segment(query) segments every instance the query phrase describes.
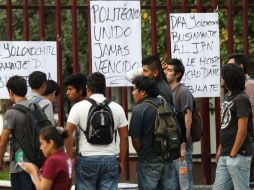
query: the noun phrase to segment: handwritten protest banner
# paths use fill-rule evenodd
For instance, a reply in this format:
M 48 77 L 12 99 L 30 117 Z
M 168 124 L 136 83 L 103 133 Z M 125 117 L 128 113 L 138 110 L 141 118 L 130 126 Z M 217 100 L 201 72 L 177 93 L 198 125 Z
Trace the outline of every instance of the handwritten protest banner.
M 188 87 L 195 97 L 216 97 L 220 96 L 220 59 L 219 36 L 219 30 L 218 13 L 185 13 L 183 14 L 170 14 L 171 44 L 171 50 L 172 58 L 180 58 L 185 66 L 185 74 L 181 81 Z
M 51 79 L 57 81 L 57 65 L 56 46 L 56 42 L 34 41 L 0 41 L 0 99 L 8 99 L 9 97 L 7 89 L 6 84 L 9 78 L 14 75 L 19 75 L 23 77 L 27 80 L 30 73 L 34 71 L 41 71 L 47 74 L 48 79 Z M 30 94 L 30 87 L 28 92 Z
M 92 72 L 100 72 L 105 74 L 107 86 L 130 86 L 131 83 L 126 76 L 126 73 L 141 67 L 141 59 L 142 61 L 141 52 L 141 31 L 140 8 L 140 1 L 103 1 L 90 1 L 91 35 L 92 57 Z

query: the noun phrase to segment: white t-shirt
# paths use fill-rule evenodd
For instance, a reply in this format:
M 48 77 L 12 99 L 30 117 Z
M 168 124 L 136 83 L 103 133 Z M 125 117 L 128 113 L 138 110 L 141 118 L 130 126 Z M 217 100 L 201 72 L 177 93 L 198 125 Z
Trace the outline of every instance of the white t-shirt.
M 79 147 L 79 152 L 80 152 L 82 156 L 106 155 L 116 155 L 117 151 L 115 139 L 114 139 L 112 143 L 108 145 L 93 145 L 87 142 L 87 140 L 85 134 L 81 131 L 80 130 Z M 87 122 L 87 118 L 89 110 L 92 104 L 88 101 L 87 100 L 83 100 L 83 101 L 77 103 L 72 107 L 70 112 L 68 118 L 67 122 L 74 124 L 78 128 L 77 124 L 78 125 L 85 131 L 86 130 Z M 128 122 L 123 109 L 120 105 L 114 102 L 110 102 L 109 106 L 112 112 L 114 120 L 115 129 L 127 126 Z M 93 94 L 93 95 L 89 97 L 100 103 L 104 101 L 106 98 L 101 94 Z

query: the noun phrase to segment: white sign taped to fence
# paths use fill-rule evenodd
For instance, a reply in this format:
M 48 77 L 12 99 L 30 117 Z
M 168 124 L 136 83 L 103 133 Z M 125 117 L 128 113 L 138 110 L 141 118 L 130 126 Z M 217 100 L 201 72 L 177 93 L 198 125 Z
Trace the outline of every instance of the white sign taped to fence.
M 0 99 L 8 99 L 9 97 L 8 92 L 6 86 L 7 81 L 11 76 L 18 75 L 24 77 L 28 82 L 28 75 L 34 71 L 41 71 L 47 74 L 48 79 L 51 79 L 57 81 L 57 59 L 56 46 L 56 42 L 50 41 L 0 41 Z M 28 95 L 30 92 L 30 88 L 28 88 Z
M 131 86 L 131 83 L 126 75 L 126 73 L 132 70 L 136 70 L 141 67 L 142 54 L 141 43 L 141 29 L 140 6 L 140 1 L 105 1 L 102 0 L 98 1 L 90 1 L 91 38 L 92 58 L 92 72 L 100 72 L 104 74 L 106 78 L 107 87 L 122 86 Z
M 171 40 L 171 52 L 172 58 L 180 58 L 185 66 L 185 73 L 181 81 L 183 83 L 188 87 L 195 97 L 216 97 L 220 96 L 220 53 L 219 34 L 219 30 L 218 13 L 185 13 L 181 14 L 170 14 L 170 26 L 171 34 L 170 32 Z

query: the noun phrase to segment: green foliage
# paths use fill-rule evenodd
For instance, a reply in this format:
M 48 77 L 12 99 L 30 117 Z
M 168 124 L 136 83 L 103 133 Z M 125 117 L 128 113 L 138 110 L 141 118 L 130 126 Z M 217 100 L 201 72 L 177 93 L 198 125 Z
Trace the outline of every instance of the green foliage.
M 61 42 L 62 52 L 63 74 L 65 76 L 72 72 L 73 55 L 72 48 L 73 50 L 72 37 L 72 24 L 71 10 L 65 9 L 61 9 Z M 84 73 L 88 73 L 88 42 L 87 19 L 86 9 L 79 9 L 77 12 L 77 24 L 78 32 L 77 30 L 78 42 L 78 62 L 80 66 L 80 71 Z M 158 55 L 165 57 L 167 56 L 166 37 L 166 18 L 167 14 L 165 9 L 158 8 L 156 12 L 157 32 L 157 45 Z M 142 52 L 143 56 L 148 55 L 152 53 L 151 28 L 151 17 L 150 8 L 146 9 L 142 9 L 141 13 L 142 41 Z M 228 43 L 227 20 L 227 9 L 218 9 L 219 14 L 220 32 L 220 50 L 222 63 L 225 62 L 228 52 Z M 234 47 L 236 52 L 243 52 L 242 21 L 242 13 L 241 9 L 233 12 L 234 20 L 233 18 L 234 32 Z M 55 9 L 45 9 L 45 40 L 53 41 L 57 39 L 56 35 L 55 20 Z M 12 40 L 23 40 L 23 23 L 22 21 L 23 13 L 22 9 L 12 11 L 12 27 L 13 32 L 12 36 Z M 29 9 L 29 40 L 40 40 L 39 33 L 39 12 L 35 9 Z M 249 53 L 251 56 L 254 52 L 254 22 L 252 22 L 254 15 L 253 11 L 248 11 Z M 0 10 L 0 40 L 7 40 L 6 27 L 6 11 L 3 9 Z M 173 12 L 182 12 L 181 7 L 181 1 L 177 0 L 171 0 L 172 5 L 171 10 Z M 202 5 L 211 6 L 203 11 L 212 12 L 211 1 L 209 0 L 203 0 Z M 23 0 L 12 0 L 12 5 L 23 5 Z M 56 1 L 52 0 L 44 0 L 44 4 L 54 6 Z M 141 5 L 149 6 L 151 4 L 151 0 L 141 0 Z M 61 5 L 70 5 L 72 1 L 66 0 L 61 0 Z M 156 0 L 156 5 L 165 5 L 166 1 L 164 0 Z M 188 0 L 185 2 L 189 5 L 194 5 L 198 2 L 195 0 Z M 29 5 L 38 5 L 38 0 L 29 0 Z M 83 5 L 88 1 L 81 0 L 77 0 L 77 5 Z M 241 1 L 233 0 L 234 5 L 241 5 Z M 6 0 L 0 0 L 0 4 L 6 4 Z M 196 8 L 191 10 L 187 10 L 187 12 L 196 12 Z M 225 4 L 225 1 L 220 0 L 218 4 Z M 253 57 L 249 58 L 253 62 Z

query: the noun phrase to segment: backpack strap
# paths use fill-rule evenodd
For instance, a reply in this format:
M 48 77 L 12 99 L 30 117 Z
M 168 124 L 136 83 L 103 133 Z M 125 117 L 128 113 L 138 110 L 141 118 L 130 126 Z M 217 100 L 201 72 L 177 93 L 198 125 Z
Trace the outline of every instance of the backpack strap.
M 145 98 L 144 102 L 150 105 L 156 109 L 157 111 L 158 107 L 158 103 L 157 105 L 154 101 L 146 99 Z
M 16 104 L 11 108 L 17 110 L 25 114 L 30 110 L 30 109 L 23 105 L 19 104 Z

